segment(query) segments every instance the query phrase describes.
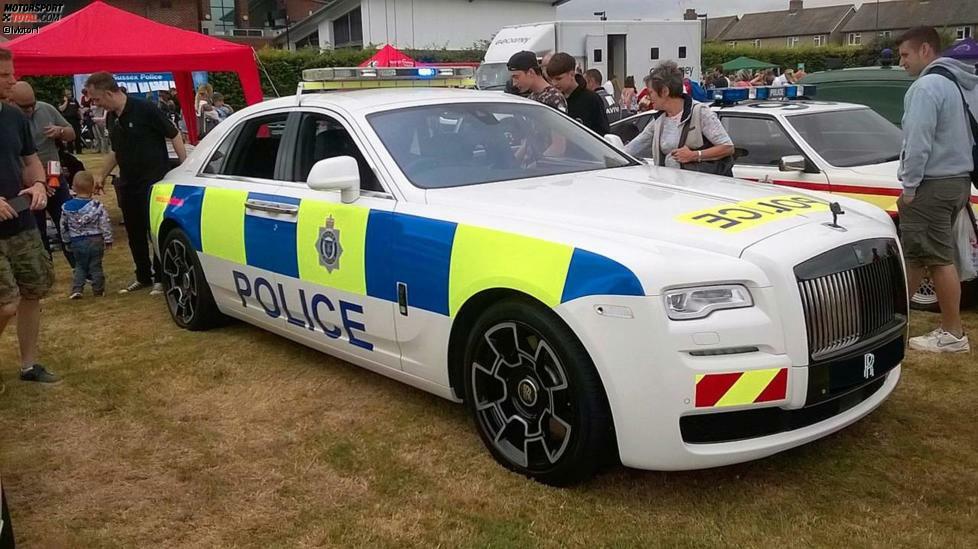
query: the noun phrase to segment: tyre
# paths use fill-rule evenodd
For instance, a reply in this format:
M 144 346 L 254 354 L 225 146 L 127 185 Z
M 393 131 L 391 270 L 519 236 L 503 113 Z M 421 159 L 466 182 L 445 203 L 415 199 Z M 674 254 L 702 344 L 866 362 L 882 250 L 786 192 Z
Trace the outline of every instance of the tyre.
M 186 234 L 181 229 L 173 229 L 166 234 L 161 254 L 162 277 L 168 309 L 175 323 L 182 328 L 194 331 L 207 330 L 223 324 L 226 319 L 219 311 L 205 277 L 195 250 Z
M 940 312 L 940 308 L 936 291 L 933 283 L 930 278 L 925 277 L 922 281 L 921 286 L 913 296 L 911 296 L 910 303 L 912 309 L 933 312 Z
M 4 491 L 0 487 L 0 549 L 6 549 L 15 547 L 14 535 Z
M 924 278 L 920 287 L 916 293 L 911 297 L 910 304 L 911 308 L 917 310 L 939 313 L 941 311 L 936 291 L 932 281 L 928 278 Z M 978 301 L 978 281 L 973 280 L 971 281 L 963 282 L 961 286 L 961 309 L 964 310 L 975 306 Z
M 548 485 L 565 486 L 587 480 L 605 463 L 614 439 L 612 422 L 605 392 L 589 355 L 574 334 L 550 311 L 539 305 L 521 300 L 505 300 L 491 306 L 476 321 L 466 343 L 464 371 L 466 405 L 473 418 L 479 435 L 494 458 L 504 467 Z

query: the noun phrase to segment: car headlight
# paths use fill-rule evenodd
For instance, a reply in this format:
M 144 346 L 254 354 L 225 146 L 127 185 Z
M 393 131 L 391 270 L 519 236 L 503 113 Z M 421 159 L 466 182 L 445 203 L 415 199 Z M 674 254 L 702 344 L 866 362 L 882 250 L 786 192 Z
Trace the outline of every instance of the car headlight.
M 685 320 L 705 318 L 715 311 L 719 310 L 745 308 L 753 306 L 752 296 L 747 288 L 741 285 L 719 285 L 678 289 L 667 291 L 664 296 L 668 317 L 674 320 Z

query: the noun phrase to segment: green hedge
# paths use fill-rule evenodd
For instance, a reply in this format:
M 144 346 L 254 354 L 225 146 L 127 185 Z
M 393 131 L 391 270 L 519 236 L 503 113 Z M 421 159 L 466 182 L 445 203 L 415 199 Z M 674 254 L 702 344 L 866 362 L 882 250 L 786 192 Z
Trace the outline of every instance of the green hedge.
M 57 107 L 61 104 L 63 96 L 64 90 L 72 88 L 72 77 L 24 77 L 23 80 L 31 84 L 35 92 L 35 96 L 38 101 L 46 102 Z
M 861 48 L 838 46 L 786 48 L 757 48 L 749 46 L 739 46 L 733 47 L 717 44 L 704 44 L 702 68 L 706 71 L 715 66 L 739 57 L 744 56 L 785 67 L 795 68 L 799 63 L 804 63 L 806 72 L 810 73 L 826 69 L 826 60 L 830 58 L 838 58 L 843 67 L 856 67 L 877 64 L 878 49 L 869 47 Z

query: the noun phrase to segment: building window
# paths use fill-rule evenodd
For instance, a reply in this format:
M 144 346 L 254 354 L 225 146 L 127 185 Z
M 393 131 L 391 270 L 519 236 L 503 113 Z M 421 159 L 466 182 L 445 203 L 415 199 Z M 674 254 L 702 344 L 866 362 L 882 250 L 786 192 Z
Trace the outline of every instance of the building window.
M 856 46 L 861 45 L 862 42 L 861 37 L 861 33 L 848 33 L 848 45 L 852 46 Z
M 333 28 L 334 44 L 336 48 L 349 47 L 357 47 L 362 46 L 363 41 L 362 32 L 362 21 L 361 8 L 359 7 L 353 10 L 333 21 Z
M 685 59 L 687 55 L 687 47 L 681 45 L 678 49 L 678 57 L 681 59 Z
M 735 47 L 737 46 L 737 42 L 735 41 L 731 41 L 729 42 L 728 43 L 728 47 Z
M 816 47 L 820 47 L 825 45 L 825 36 L 823 35 L 818 35 L 814 36 L 814 44 Z
M 760 39 L 755 39 L 753 42 L 753 46 L 756 48 L 760 48 L 762 44 Z
M 798 46 L 800 42 L 800 38 L 796 36 L 792 36 L 794 37 L 788 37 L 787 40 L 787 47 L 792 48 L 793 48 Z
M 659 48 L 655 47 L 651 49 L 651 55 L 650 53 L 651 60 L 658 60 L 659 58 Z
M 963 27 L 958 27 L 956 30 L 956 39 L 960 40 L 972 37 L 972 26 L 965 26 Z
M 892 31 L 880 31 L 878 34 L 878 38 L 886 40 L 890 39 L 892 35 Z
M 215 33 L 219 35 L 231 35 L 235 24 L 235 0 L 210 0 L 210 13 Z

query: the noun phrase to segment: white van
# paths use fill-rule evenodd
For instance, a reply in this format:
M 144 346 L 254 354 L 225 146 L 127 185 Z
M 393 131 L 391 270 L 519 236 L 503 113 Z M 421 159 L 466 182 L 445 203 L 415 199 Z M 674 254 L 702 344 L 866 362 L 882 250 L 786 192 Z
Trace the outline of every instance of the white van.
M 480 89 L 503 90 L 510 77 L 506 64 L 511 56 L 520 51 L 534 51 L 540 59 L 548 53 L 561 51 L 574 56 L 585 70 L 593 68 L 599 69 L 606 80 L 616 76 L 623 85 L 626 76 L 634 76 L 639 88 L 644 75 L 664 60 L 676 61 L 690 79 L 697 80 L 701 77 L 701 54 L 702 28 L 700 21 L 632 20 L 628 21 L 558 21 L 505 27 L 495 35 L 477 72 L 477 85 Z

